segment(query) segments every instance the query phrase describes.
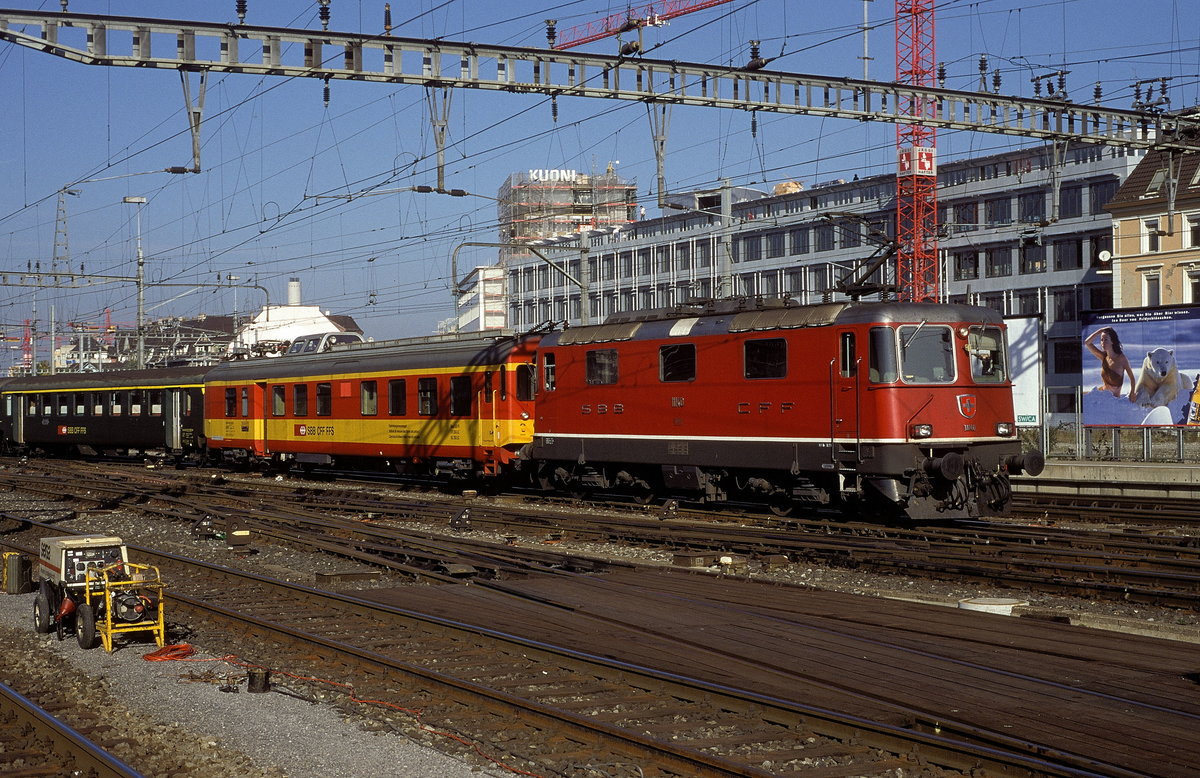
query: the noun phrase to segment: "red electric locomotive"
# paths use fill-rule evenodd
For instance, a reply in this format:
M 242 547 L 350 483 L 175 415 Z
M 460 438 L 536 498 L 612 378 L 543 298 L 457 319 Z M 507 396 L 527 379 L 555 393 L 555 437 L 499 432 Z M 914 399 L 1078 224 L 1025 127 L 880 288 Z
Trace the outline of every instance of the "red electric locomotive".
M 956 518 L 1004 512 L 1011 498 L 1009 475 L 1042 470 L 1041 452 L 1023 452 L 1016 435 L 1003 320 L 991 309 L 951 305 L 845 302 L 803 306 L 790 301 L 729 300 L 611 317 L 603 324 L 545 334 L 539 346 L 540 377 L 535 439 L 527 455 L 537 461 L 541 483 L 577 493 L 599 490 L 625 491 L 647 501 L 665 493 L 707 500 L 758 499 L 783 516 L 799 503 L 919 520 Z
M 287 465 L 387 466 L 403 473 L 433 474 L 463 479 L 507 474 L 519 448 L 532 440 L 532 366 L 537 337 L 474 333 L 455 336 L 436 336 L 384 342 L 335 345 L 327 352 L 222 363 L 208 373 L 205 383 L 205 429 L 209 450 L 225 461 Z

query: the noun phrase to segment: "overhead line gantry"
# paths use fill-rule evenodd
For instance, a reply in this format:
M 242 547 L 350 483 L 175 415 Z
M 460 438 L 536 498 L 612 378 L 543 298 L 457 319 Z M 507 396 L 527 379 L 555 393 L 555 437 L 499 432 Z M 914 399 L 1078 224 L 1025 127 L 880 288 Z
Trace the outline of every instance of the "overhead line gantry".
M 994 133 L 1053 141 L 1062 140 L 1125 147 L 1200 150 L 1200 117 L 913 85 L 706 64 L 473 43 L 258 26 L 221 24 L 129 17 L 0 9 L 0 39 L 85 64 L 376 82 L 443 88 L 465 88 L 566 97 L 601 98 L 885 122 Z M 916 117 L 905 108 L 915 102 L 937 105 L 935 110 Z

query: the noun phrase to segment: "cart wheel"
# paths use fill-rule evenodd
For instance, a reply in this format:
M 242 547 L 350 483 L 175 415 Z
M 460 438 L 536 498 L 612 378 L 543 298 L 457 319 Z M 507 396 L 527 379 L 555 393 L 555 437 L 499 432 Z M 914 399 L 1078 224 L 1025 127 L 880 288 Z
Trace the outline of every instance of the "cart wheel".
M 95 646 L 96 638 L 95 609 L 86 603 L 80 603 L 77 608 L 76 615 L 76 635 L 79 646 L 86 650 Z
M 34 628 L 36 633 L 43 634 L 49 634 L 53 629 L 50 601 L 44 588 L 38 591 L 34 601 Z

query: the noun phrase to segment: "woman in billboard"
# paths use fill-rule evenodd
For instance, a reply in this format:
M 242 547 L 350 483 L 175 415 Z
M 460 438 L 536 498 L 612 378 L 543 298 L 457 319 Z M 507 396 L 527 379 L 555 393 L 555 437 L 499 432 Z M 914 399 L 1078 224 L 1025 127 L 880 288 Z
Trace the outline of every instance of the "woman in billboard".
M 1124 378 L 1128 374 L 1130 385 L 1128 397 L 1131 402 L 1136 402 L 1136 380 L 1128 359 L 1123 352 L 1120 340 L 1114 329 L 1106 326 L 1095 331 L 1085 339 L 1084 344 L 1091 354 L 1100 360 L 1100 370 L 1102 386 L 1096 388 L 1109 392 L 1116 397 L 1121 397 Z

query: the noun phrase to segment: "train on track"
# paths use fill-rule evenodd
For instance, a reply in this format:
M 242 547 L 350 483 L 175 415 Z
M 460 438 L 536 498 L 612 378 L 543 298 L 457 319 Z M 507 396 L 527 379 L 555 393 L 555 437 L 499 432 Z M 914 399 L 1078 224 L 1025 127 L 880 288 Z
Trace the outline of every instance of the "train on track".
M 1011 500 L 1010 475 L 1039 474 L 1044 462 L 1038 450 L 1023 451 L 1016 430 L 1003 319 L 991 309 L 958 305 L 846 302 L 800 305 L 792 301 L 735 298 L 611 316 L 602 324 L 521 333 L 485 332 L 291 350 L 282 357 L 227 361 L 212 367 L 15 377 L 0 382 L 2 444 L 10 451 L 66 455 L 151 455 L 270 468 L 380 468 L 468 485 L 535 485 L 576 495 L 622 493 L 646 504 L 665 495 L 709 502 L 756 500 L 784 516 L 799 505 L 820 506 L 874 517 L 937 520 L 1004 513 Z

